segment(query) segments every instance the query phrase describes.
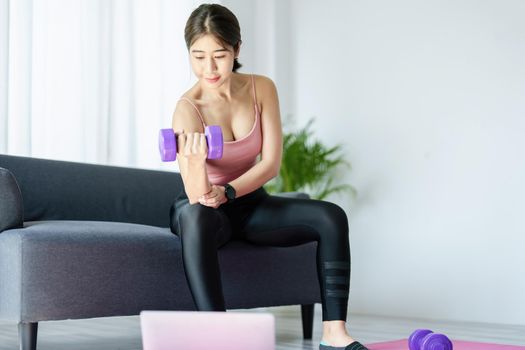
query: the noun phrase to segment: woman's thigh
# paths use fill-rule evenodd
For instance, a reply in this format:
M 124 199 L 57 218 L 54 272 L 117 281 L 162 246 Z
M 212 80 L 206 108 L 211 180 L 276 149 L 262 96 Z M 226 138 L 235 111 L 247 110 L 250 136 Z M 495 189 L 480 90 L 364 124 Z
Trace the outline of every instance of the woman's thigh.
M 256 244 L 283 246 L 290 246 L 302 244 L 313 241 L 318 241 L 322 239 L 326 242 L 331 241 L 335 244 L 348 241 L 348 221 L 345 212 L 336 204 L 320 200 L 282 197 L 270 195 L 258 204 L 244 226 L 242 234 L 246 240 Z

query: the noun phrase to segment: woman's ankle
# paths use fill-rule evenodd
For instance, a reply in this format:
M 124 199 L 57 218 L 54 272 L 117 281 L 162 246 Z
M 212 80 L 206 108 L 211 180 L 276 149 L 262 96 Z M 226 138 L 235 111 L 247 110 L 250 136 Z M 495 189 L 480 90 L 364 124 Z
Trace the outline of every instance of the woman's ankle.
M 336 335 L 334 336 L 348 334 L 346 330 L 346 322 L 344 321 L 323 321 L 323 334 L 330 335 Z

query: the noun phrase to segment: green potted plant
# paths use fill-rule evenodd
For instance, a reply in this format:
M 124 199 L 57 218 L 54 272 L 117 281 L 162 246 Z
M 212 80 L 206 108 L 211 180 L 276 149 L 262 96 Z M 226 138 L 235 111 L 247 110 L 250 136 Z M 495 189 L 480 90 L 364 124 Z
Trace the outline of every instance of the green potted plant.
M 283 156 L 279 175 L 267 183 L 264 187 L 270 193 L 298 191 L 308 193 L 312 198 L 321 200 L 334 193 L 344 192 L 349 193 L 355 197 L 357 191 L 350 184 L 335 184 L 338 171 L 343 169 L 350 170 L 352 165 L 344 159 L 342 152 L 342 145 L 338 144 L 333 147 L 329 147 L 313 137 L 313 132 L 309 129 L 314 121 L 312 117 L 308 122 L 306 126 L 299 130 L 283 133 Z

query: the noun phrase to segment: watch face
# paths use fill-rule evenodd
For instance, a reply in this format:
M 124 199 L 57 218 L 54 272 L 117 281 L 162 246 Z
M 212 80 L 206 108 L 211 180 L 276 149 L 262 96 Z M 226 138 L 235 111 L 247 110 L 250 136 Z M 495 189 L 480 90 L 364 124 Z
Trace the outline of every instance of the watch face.
M 229 185 L 227 185 L 226 188 L 226 197 L 231 200 L 233 200 L 235 197 L 235 190 Z

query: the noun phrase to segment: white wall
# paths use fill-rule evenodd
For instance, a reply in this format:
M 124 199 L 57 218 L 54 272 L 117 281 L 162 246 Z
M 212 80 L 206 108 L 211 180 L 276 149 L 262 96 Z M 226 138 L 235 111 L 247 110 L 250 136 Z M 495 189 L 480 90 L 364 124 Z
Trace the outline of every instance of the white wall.
M 494 1 L 315 1 L 295 0 L 282 2 L 224 1 L 239 16 L 252 63 L 246 69 L 269 75 L 276 81 L 280 94 L 283 119 L 292 114 L 302 126 L 312 115 L 316 117 L 316 134 L 328 144 L 343 143 L 353 170 L 342 178 L 357 188 L 359 194 L 356 200 L 334 196 L 329 199 L 343 206 L 349 216 L 353 267 L 350 312 L 525 325 L 525 256 L 525 233 L 522 215 L 525 211 L 525 166 L 520 156 L 525 142 L 520 136 L 525 132 L 525 2 L 518 0 Z
M 315 115 L 317 135 L 329 144 L 343 143 L 353 170 L 344 178 L 360 192 L 354 203 L 339 197 L 331 198 L 344 207 L 349 216 L 352 256 L 351 312 L 525 325 L 525 234 L 523 216 L 525 212 L 525 166 L 522 155 L 525 144 L 525 2 L 520 0 L 492 1 L 315 1 L 293 0 L 289 14 L 295 60 L 292 66 L 296 98 L 292 109 L 301 122 Z

